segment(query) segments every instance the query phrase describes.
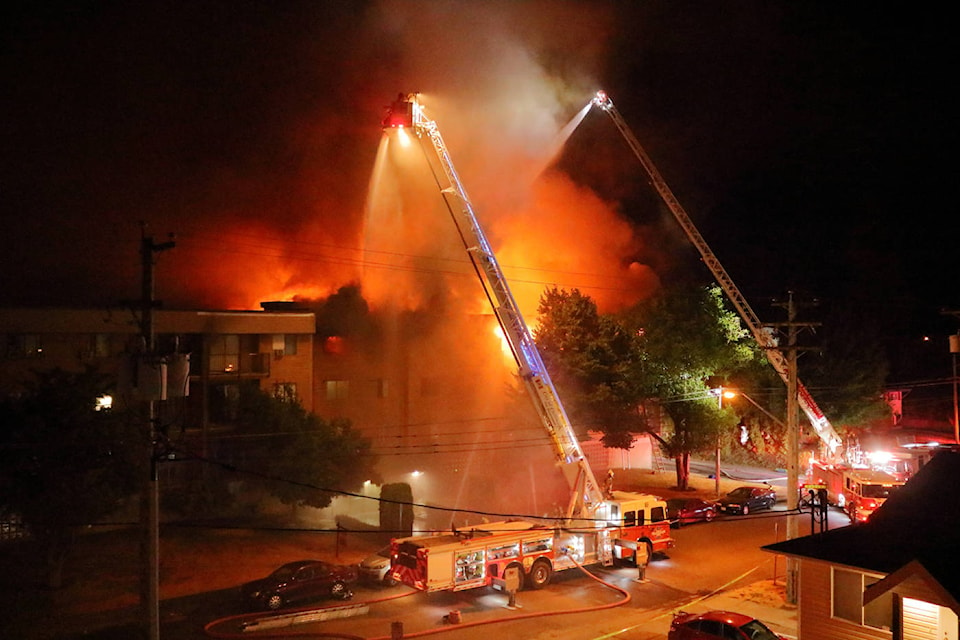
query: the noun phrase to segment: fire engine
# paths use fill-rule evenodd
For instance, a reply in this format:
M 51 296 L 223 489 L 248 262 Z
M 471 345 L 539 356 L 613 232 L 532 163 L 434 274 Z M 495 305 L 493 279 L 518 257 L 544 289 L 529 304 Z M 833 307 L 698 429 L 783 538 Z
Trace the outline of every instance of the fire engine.
M 435 122 L 427 118 L 416 95 L 400 96 L 391 106 L 382 123 L 385 130 L 412 130 L 421 142 L 429 141 L 434 153 L 425 153 L 449 211 L 516 362 L 519 374 L 554 448 L 557 462 L 572 489 L 566 515 L 550 527 L 523 521 L 503 521 L 461 531 L 399 539 L 393 542 L 392 578 L 423 591 L 458 590 L 490 585 L 512 566 L 522 571 L 524 584 L 537 589 L 548 582 L 552 573 L 581 564 L 601 563 L 608 566 L 619 560 L 632 559 L 639 545 L 647 545 L 648 557 L 673 545 L 664 501 L 656 496 L 623 492 L 601 491 L 503 273 L 478 220 Z
M 841 464 L 830 464 L 820 461 L 812 460 L 807 476 L 807 484 L 820 485 L 826 489 L 828 503 L 836 506 L 845 511 L 853 522 L 865 522 L 882 503 L 904 483 L 889 473 L 867 468 L 857 468 Z

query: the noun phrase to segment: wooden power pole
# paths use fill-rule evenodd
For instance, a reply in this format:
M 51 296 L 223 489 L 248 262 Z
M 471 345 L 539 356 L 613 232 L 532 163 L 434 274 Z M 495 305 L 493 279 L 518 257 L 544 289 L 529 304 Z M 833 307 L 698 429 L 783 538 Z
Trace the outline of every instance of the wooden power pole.
M 801 323 L 796 321 L 797 305 L 794 299 L 793 292 L 789 292 L 787 302 L 774 304 L 786 308 L 788 317 L 787 322 L 773 325 L 784 327 L 787 333 L 787 362 L 788 366 L 786 423 L 787 431 L 786 455 L 787 483 L 787 507 L 790 514 L 787 519 L 786 539 L 793 539 L 799 536 L 799 521 L 796 515 L 799 505 L 799 412 L 797 355 L 798 351 L 797 338 L 800 328 L 816 326 L 820 323 Z M 786 574 L 786 601 L 791 604 L 797 604 L 798 591 L 799 563 L 795 558 L 788 558 Z

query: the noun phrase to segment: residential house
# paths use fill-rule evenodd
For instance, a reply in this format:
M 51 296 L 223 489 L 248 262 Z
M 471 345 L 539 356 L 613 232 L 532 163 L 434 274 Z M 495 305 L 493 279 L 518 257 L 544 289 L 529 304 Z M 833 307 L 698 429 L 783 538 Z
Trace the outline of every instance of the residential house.
M 960 611 L 960 451 L 946 450 L 935 455 L 866 522 L 765 546 L 765 550 L 797 559 L 799 564 L 798 603 L 798 635 L 801 640 L 958 640 L 958 615 Z

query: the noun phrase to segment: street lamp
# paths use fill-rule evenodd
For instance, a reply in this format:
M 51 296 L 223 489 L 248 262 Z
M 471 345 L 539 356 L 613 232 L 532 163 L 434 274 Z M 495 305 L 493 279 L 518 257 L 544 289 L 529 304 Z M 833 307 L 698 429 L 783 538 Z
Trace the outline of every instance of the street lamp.
M 720 468 L 721 446 L 720 432 L 718 431 L 716 439 L 715 460 L 715 489 L 716 497 L 720 497 L 721 492 L 720 487 Z M 731 399 L 737 396 L 737 392 L 731 389 L 724 389 L 722 386 L 710 391 L 717 396 L 718 402 L 718 409 L 723 409 L 723 398 Z
M 957 354 L 960 353 L 960 331 L 958 334 L 949 336 L 949 341 L 950 351 L 952 355 L 953 377 L 953 394 L 954 414 L 953 418 L 954 434 L 954 439 L 957 444 L 960 444 L 960 416 L 958 416 L 958 388 L 957 365 Z

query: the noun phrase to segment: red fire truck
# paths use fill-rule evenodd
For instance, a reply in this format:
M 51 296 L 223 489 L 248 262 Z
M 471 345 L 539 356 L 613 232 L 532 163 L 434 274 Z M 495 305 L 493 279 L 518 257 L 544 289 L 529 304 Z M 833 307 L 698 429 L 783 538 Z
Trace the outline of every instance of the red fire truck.
M 647 557 L 673 546 L 665 502 L 654 496 L 613 491 L 612 499 L 604 501 L 591 522 L 583 521 L 580 526 L 548 526 L 523 520 L 508 520 L 432 535 L 401 538 L 393 540 L 391 578 L 423 591 L 461 590 L 492 585 L 504 576 L 507 569 L 517 567 L 525 588 L 539 589 L 549 582 L 553 573 L 581 565 L 600 564 L 607 566 L 632 559 L 639 545 L 647 545 Z
M 823 485 L 826 489 L 828 502 L 844 510 L 854 522 L 865 522 L 877 508 L 904 483 L 889 473 L 870 469 L 853 467 L 842 464 L 830 464 L 820 461 L 812 460 L 807 476 L 807 484 Z
M 430 161 L 440 167 L 446 183 L 438 186 L 518 366 L 517 374 L 526 389 L 554 449 L 557 463 L 572 489 L 567 512 L 553 528 L 522 521 L 506 521 L 438 535 L 402 538 L 392 542 L 392 578 L 422 590 L 465 589 L 488 585 L 513 564 L 523 570 L 523 582 L 535 588 L 547 583 L 552 572 L 580 564 L 605 563 L 634 558 L 639 545 L 647 545 L 648 556 L 673 545 L 664 501 L 654 496 L 614 492 L 599 486 L 506 279 L 477 218 L 435 121 L 427 119 L 416 95 L 401 96 L 392 105 L 383 123 L 385 131 L 411 129 L 421 141 L 429 141 L 434 153 Z

